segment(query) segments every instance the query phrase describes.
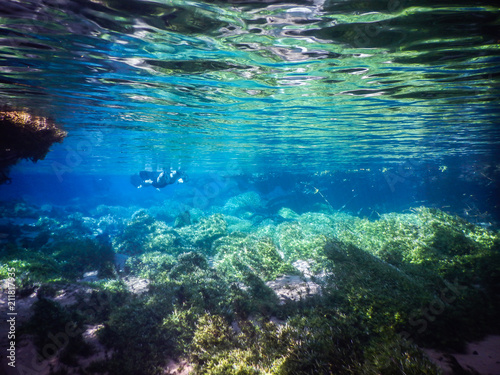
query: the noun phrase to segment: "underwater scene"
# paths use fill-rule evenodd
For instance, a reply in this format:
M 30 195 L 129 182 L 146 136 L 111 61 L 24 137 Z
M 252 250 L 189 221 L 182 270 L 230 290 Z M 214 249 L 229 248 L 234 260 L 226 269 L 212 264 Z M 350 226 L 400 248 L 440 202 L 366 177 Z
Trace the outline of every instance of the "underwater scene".
M 0 0 L 0 375 L 112 375 L 209 374 L 213 375 L 360 374 L 380 375 L 461 374 L 500 375 L 500 6 L 493 0 L 393 0 Z

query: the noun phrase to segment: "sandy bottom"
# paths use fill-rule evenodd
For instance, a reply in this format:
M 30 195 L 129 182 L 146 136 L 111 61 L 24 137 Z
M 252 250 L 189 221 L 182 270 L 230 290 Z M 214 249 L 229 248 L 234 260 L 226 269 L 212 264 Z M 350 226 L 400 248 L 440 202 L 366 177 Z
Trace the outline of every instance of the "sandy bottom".
M 450 375 L 454 374 L 452 368 L 453 358 L 455 358 L 459 365 L 465 370 L 482 375 L 500 375 L 500 336 L 493 336 L 487 336 L 483 341 L 469 343 L 465 354 L 444 353 L 429 349 L 424 349 L 430 358 L 441 367 L 445 375 Z

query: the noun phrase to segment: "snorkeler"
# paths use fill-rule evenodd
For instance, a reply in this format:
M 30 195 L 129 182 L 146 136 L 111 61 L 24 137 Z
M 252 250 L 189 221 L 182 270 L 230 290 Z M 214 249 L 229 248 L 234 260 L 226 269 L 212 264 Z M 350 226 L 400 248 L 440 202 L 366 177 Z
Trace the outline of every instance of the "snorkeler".
M 168 172 L 164 170 L 160 172 L 145 171 L 141 171 L 138 175 L 131 176 L 131 182 L 135 187 L 140 188 L 147 186 L 152 186 L 158 189 L 163 188 L 168 185 L 176 183 L 183 183 L 187 181 L 187 175 L 179 170 L 172 170 L 172 169 Z

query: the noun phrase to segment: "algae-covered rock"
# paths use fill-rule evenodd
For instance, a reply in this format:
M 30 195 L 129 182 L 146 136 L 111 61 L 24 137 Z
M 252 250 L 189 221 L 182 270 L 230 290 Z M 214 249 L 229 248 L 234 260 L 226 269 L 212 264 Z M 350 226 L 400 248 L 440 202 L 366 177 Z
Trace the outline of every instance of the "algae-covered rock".
M 321 293 L 321 288 L 319 284 L 310 280 L 305 280 L 301 277 L 296 275 L 288 275 L 286 276 L 278 277 L 277 279 L 267 282 L 266 285 L 274 291 L 280 300 L 280 304 L 284 304 L 286 302 L 295 301 L 293 302 L 301 301 L 319 294 Z
M 351 244 L 342 242 L 335 239 L 329 239 L 324 246 L 324 254 L 331 263 L 328 267 L 329 275 L 327 279 L 328 288 L 343 299 L 348 307 L 368 325 L 373 329 L 393 327 L 408 321 L 410 314 L 426 303 L 430 302 L 435 289 L 445 285 L 437 279 L 438 285 L 431 285 L 428 289 L 426 283 L 433 280 L 424 280 L 409 275 L 382 261 L 373 255 Z
M 260 195 L 254 191 L 250 191 L 231 198 L 227 201 L 223 208 L 223 213 L 231 215 L 236 215 L 240 214 L 245 211 L 254 211 L 262 206 L 262 201 Z
M 253 374 L 257 375 L 272 374 L 320 374 L 327 373 L 344 375 L 351 374 L 362 374 L 365 366 L 362 349 L 360 343 L 362 336 L 350 325 L 335 317 L 294 317 L 281 325 L 270 322 L 254 323 L 246 321 L 239 322 L 238 334 L 226 320 L 219 316 L 205 314 L 199 318 L 193 340 L 192 357 L 197 373 L 210 374 Z M 399 353 L 392 358 L 400 365 L 400 371 L 406 371 L 413 358 Z
M 338 235 L 340 223 L 343 218 L 334 217 L 334 216 L 322 213 L 304 213 L 298 218 L 298 222 L 305 232 L 309 233 L 313 233 L 326 236 L 332 238 L 336 237 Z
M 301 259 L 306 259 L 310 258 L 314 259 L 318 259 L 322 257 L 322 249 L 326 242 L 326 236 L 319 234 L 309 226 L 305 226 L 295 222 L 290 223 L 283 223 L 277 226 L 274 239 L 285 259 L 291 262 Z
M 10 244 L 3 246 L 0 252 L 0 278 L 6 277 L 8 268 L 14 268 L 16 272 L 16 284 L 20 289 L 24 287 L 42 282 L 73 281 L 82 277 L 85 272 L 98 270 L 100 275 L 109 276 L 113 275 L 113 259 L 114 255 L 111 247 L 108 243 L 93 238 L 73 236 L 68 238 L 58 237 L 42 246 L 35 248 L 25 248 Z
M 185 243 L 198 248 L 202 248 L 204 252 L 211 253 L 211 249 L 213 241 L 227 234 L 227 224 L 222 214 L 215 214 L 208 217 L 200 219 L 198 223 L 181 228 L 177 228 L 176 231 Z
M 469 223 L 462 219 L 439 210 L 421 207 L 413 210 L 412 214 L 384 214 L 379 220 L 373 221 L 362 219 L 351 221 L 348 229 L 340 231 L 338 237 L 342 241 L 351 243 L 398 267 L 417 267 L 436 272 L 452 282 L 457 276 L 463 282 L 479 282 L 486 286 L 494 282 L 490 275 L 498 275 L 500 268 L 500 234 Z
M 283 207 L 278 211 L 278 215 L 285 219 L 295 220 L 299 218 L 299 215 L 289 208 Z
M 108 271 L 104 267 L 110 267 L 113 263 L 115 257 L 110 244 L 89 238 L 70 238 L 61 240 L 45 245 L 41 250 L 46 254 L 51 254 L 51 257 L 57 261 L 61 266 L 62 274 L 67 276 L 74 274 L 78 277 L 83 275 L 85 271 L 99 270 L 102 275 Z
M 129 255 L 135 255 L 147 252 L 161 252 L 175 254 L 178 252 L 179 239 L 177 233 L 163 222 L 156 220 L 152 217 L 144 210 L 140 210 L 134 214 L 133 218 L 126 226 L 121 234 L 115 238 L 113 244 L 116 252 Z
M 96 220 L 96 225 L 98 229 L 101 233 L 117 233 L 124 229 L 124 225 L 123 220 L 120 219 L 115 216 L 111 215 L 107 214 L 109 215 L 103 216 Z
M 174 225 L 175 228 L 179 228 L 187 226 L 192 224 L 191 220 L 191 216 L 189 211 L 184 211 L 175 218 Z
M 226 215 L 223 217 L 225 217 L 227 224 L 227 229 L 229 233 L 235 232 L 250 233 L 254 231 L 255 230 L 254 225 L 252 221 L 243 219 L 235 216 L 230 216 Z
M 179 215 L 183 214 L 187 210 L 183 206 L 176 201 L 167 199 L 167 200 L 162 201 L 160 205 L 156 205 L 149 208 L 147 212 L 157 220 L 160 220 L 168 222 L 174 221 Z
M 469 279 L 456 277 L 449 282 L 431 268 L 418 266 L 397 268 L 350 243 L 330 239 L 325 246 L 325 254 L 332 264 L 328 269 L 332 275 L 327 278 L 328 284 L 325 289 L 338 296 L 346 308 L 372 331 L 391 333 L 399 332 L 402 337 L 413 340 L 422 345 L 452 348 L 456 350 L 461 350 L 466 340 L 473 340 L 486 333 L 489 326 L 495 319 L 495 302 L 485 292 L 470 284 Z M 461 327 L 460 331 L 455 331 L 453 335 L 449 335 L 449 327 Z
M 148 252 L 135 257 L 128 258 L 126 262 L 126 266 L 131 273 L 139 277 L 149 279 L 154 279 L 161 273 L 170 271 L 175 264 L 175 259 L 172 255 L 159 252 Z
M 257 275 L 265 281 L 272 280 L 279 276 L 289 274 L 296 274 L 297 270 L 287 261 L 285 261 L 271 238 L 261 238 L 250 235 L 246 236 L 236 233 L 229 236 L 224 237 L 216 241 L 213 247 L 216 254 L 214 261 L 216 268 L 228 276 L 237 279 L 241 279 L 242 275 L 242 267 L 248 267 Z
M 198 270 L 206 270 L 210 267 L 207 260 L 202 254 L 195 252 L 188 252 L 179 255 L 177 259 L 177 263 L 171 270 L 169 274 L 171 277 L 175 278 L 181 275 L 187 275 L 194 272 Z

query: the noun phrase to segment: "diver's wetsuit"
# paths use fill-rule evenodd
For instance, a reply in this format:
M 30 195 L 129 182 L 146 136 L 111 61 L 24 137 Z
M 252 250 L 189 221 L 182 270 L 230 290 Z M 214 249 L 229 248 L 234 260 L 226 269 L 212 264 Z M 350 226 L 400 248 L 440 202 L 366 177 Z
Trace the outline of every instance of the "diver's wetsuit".
M 179 171 L 173 170 L 169 173 L 165 171 L 159 172 L 145 171 L 141 171 L 139 175 L 135 175 L 131 177 L 131 183 L 138 188 L 146 186 L 152 186 L 159 189 L 176 182 L 182 183 L 184 182 L 185 174 Z

